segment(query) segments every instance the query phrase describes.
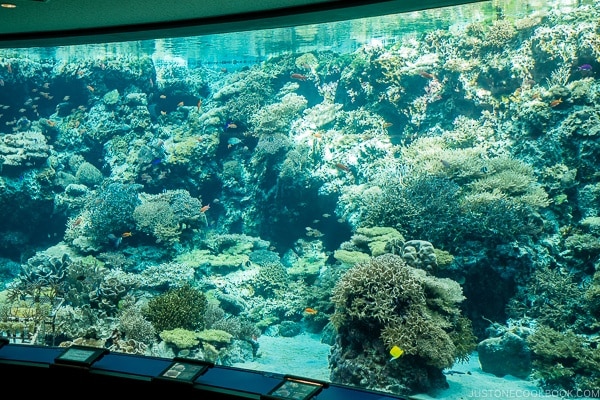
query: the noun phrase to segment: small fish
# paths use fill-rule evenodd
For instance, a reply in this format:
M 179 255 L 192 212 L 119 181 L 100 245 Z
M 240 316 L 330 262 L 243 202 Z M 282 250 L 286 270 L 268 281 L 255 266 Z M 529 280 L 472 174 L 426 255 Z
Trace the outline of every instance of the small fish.
M 336 162 L 335 167 L 339 170 L 347 172 L 350 172 L 350 168 L 347 166 L 341 163 L 337 163 Z
M 241 143 L 242 142 L 239 138 L 235 137 L 232 137 L 228 139 L 228 148 L 230 148 Z
M 155 166 L 156 165 L 160 164 L 162 161 L 162 159 L 160 158 L 156 158 L 151 161 L 151 165 Z
M 237 129 L 237 125 L 235 123 L 228 121 L 225 125 L 225 130 L 232 129 Z
M 550 107 L 555 107 L 562 103 L 562 98 L 557 99 L 553 100 L 549 103 Z
M 210 209 L 210 204 L 208 204 L 206 205 L 201 207 L 200 212 L 203 213 L 204 213 Z
M 584 71 L 588 72 L 592 71 L 593 68 L 592 67 L 590 64 L 582 64 L 576 69 L 579 71 Z
M 162 94 L 158 97 L 161 99 L 165 99 L 168 97 L 166 95 Z
M 391 361 L 396 359 L 400 357 L 404 354 L 404 350 L 399 347 L 400 346 L 395 345 L 391 348 L 390 353 L 390 355 L 393 357 L 389 360 Z
M 312 308 L 308 307 L 303 311 L 306 313 L 311 315 L 315 315 L 319 312 L 318 311 Z
M 197 111 L 199 112 L 201 108 L 202 104 L 202 99 L 200 99 L 197 104 Z
M 133 233 L 131 232 L 125 232 L 120 235 L 122 236 L 120 237 L 125 238 L 133 236 Z
M 117 247 L 118 248 L 121 243 L 123 238 L 121 237 L 116 237 L 114 234 L 110 233 L 112 234 L 108 234 L 107 237 L 111 243 L 112 243 L 116 250 Z
M 178 107 L 183 107 L 184 106 L 184 102 L 182 101 L 178 103 L 177 106 Z
M 419 75 L 427 79 L 435 79 L 435 76 L 433 74 L 423 71 L 419 71 Z
M 302 74 L 296 73 L 292 73 L 290 76 L 291 78 L 296 80 L 305 81 L 307 80 L 307 76 L 306 76 Z
M 93 86 L 89 85 L 86 86 L 86 87 L 89 91 L 93 93 L 95 90 L 95 88 Z

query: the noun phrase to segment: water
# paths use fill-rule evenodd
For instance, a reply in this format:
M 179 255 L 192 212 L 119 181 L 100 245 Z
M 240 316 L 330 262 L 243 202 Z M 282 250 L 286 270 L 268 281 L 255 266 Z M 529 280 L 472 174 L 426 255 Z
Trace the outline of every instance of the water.
M 83 344 L 160 357 L 186 356 L 244 368 L 302 375 L 398 394 L 447 398 L 449 392 L 467 396 L 466 371 L 482 390 L 505 387 L 520 393 L 575 390 L 586 394 L 598 386 L 598 265 L 600 233 L 597 130 L 600 59 L 596 36 L 600 8 L 594 2 L 487 2 L 453 8 L 258 31 L 78 46 L 0 50 L 0 333 L 15 342 L 55 345 Z

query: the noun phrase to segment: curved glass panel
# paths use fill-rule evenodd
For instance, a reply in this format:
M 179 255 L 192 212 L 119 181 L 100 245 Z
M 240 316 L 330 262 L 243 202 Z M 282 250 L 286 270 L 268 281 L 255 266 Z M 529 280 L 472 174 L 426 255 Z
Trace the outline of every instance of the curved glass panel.
M 54 346 L 82 345 L 147 356 L 191 358 L 228 366 L 293 375 L 419 398 L 599 397 L 600 375 L 600 219 L 599 132 L 600 6 L 595 2 L 491 2 L 314 25 L 201 36 L 59 47 L 0 49 L 0 334 L 12 342 Z

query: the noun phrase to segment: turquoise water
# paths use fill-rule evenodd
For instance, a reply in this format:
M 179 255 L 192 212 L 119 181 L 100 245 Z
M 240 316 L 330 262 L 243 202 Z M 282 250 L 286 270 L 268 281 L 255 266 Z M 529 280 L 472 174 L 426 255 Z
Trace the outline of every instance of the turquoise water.
M 600 9 L 596 3 L 485 3 L 452 8 L 316 25 L 183 38 L 38 49 L 2 49 L 0 57 L 0 334 L 15 342 L 53 346 L 79 344 L 104 347 L 113 351 L 165 357 L 179 356 L 274 372 L 302 374 L 314 367 L 320 378 L 400 395 L 447 396 L 464 374 L 450 373 L 466 363 L 495 390 L 505 382 L 508 388 L 583 391 L 599 387 L 598 349 L 600 226 L 598 121 L 600 54 L 597 31 Z

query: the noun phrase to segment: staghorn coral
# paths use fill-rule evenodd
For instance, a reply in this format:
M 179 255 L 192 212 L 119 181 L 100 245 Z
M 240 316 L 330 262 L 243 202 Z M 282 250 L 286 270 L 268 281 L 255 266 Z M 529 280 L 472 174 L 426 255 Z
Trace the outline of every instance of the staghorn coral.
M 191 330 L 202 328 L 204 324 L 204 313 L 206 309 L 207 300 L 205 294 L 187 284 L 179 288 L 172 289 L 156 297 L 150 299 L 143 311 L 143 315 L 151 322 L 157 331 L 161 332 L 165 330 L 169 330 L 180 328 Z
M 335 309 L 331 320 L 338 331 L 338 337 L 330 358 L 330 366 L 332 370 L 332 379 L 346 383 L 352 383 L 374 389 L 395 385 L 405 388 L 400 391 L 406 394 L 414 390 L 443 385 L 442 369 L 452 366 L 455 360 L 464 360 L 475 347 L 474 337 L 459 308 L 459 304 L 464 300 L 460 286 L 452 280 L 436 278 L 421 270 L 409 267 L 399 255 L 386 254 L 357 264 L 342 276 L 331 293 Z M 405 357 L 390 365 L 386 349 L 399 345 L 405 352 Z M 364 370 L 381 371 L 361 380 L 349 368 L 356 363 L 361 364 Z M 421 375 L 430 376 L 425 383 L 414 378 Z M 375 351 L 368 358 L 364 352 Z M 373 333 L 379 332 L 379 337 L 375 339 Z M 385 369 L 386 378 L 380 377 Z
M 600 387 L 600 353 L 596 343 L 582 335 L 578 335 L 571 331 L 560 332 L 542 324 L 532 335 L 528 336 L 527 341 L 533 353 L 533 376 L 538 380 L 543 388 L 555 390 L 564 390 L 576 392 Z
M 485 43 L 485 47 L 491 50 L 498 50 L 509 46 L 512 39 L 516 37 L 518 32 L 511 20 L 507 19 L 503 19 L 495 21 L 486 33 L 484 43 Z
M 561 332 L 571 328 L 576 332 L 588 331 L 593 325 L 594 319 L 590 319 L 590 311 L 586 308 L 585 289 L 576 283 L 571 275 L 565 273 L 559 269 L 541 265 L 531 276 L 526 284 L 520 288 L 518 293 L 510 302 L 508 306 L 509 315 L 516 319 L 525 315 L 530 318 L 535 318 L 538 323 Z

